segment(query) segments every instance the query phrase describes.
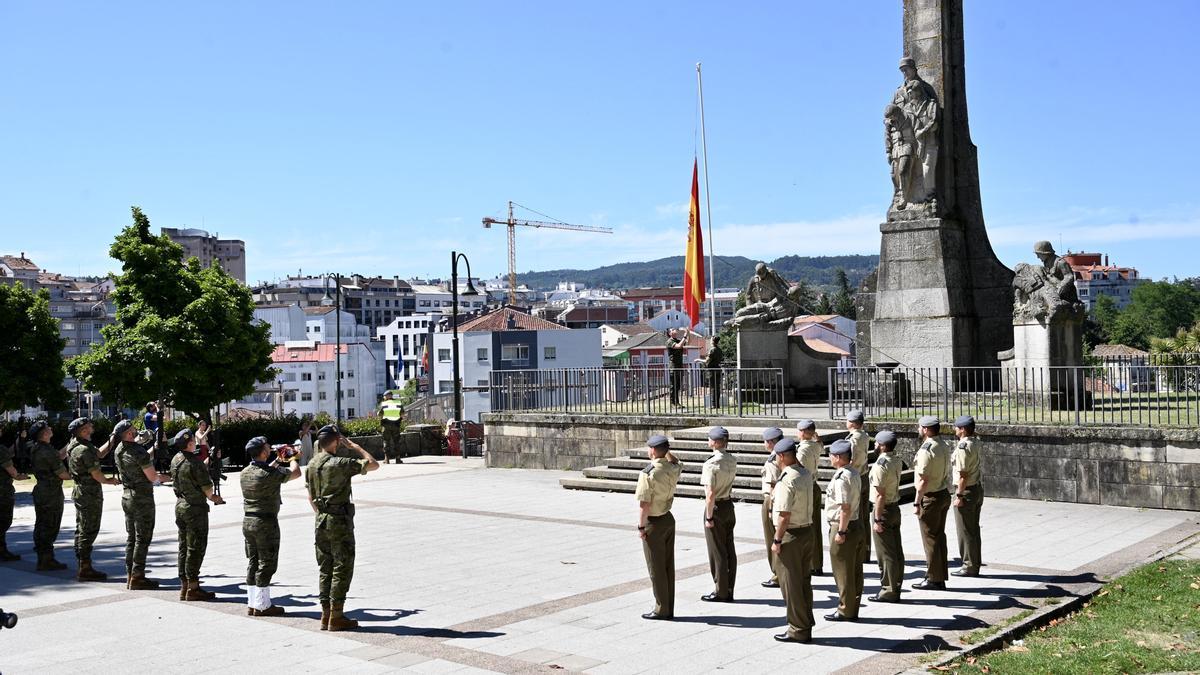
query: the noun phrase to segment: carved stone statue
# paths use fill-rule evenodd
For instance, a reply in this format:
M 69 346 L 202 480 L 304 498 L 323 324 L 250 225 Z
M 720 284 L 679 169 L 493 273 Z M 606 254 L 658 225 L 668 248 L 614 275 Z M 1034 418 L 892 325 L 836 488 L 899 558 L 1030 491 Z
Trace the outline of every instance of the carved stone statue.
M 736 312 L 734 318 L 726 322 L 727 326 L 737 327 L 760 326 L 789 326 L 794 318 L 801 313 L 800 298 L 800 288 L 791 286 L 780 274 L 763 263 L 756 265 L 756 273 L 749 282 L 745 292 L 747 305 Z
M 1014 323 L 1036 322 L 1045 325 L 1065 320 L 1081 322 L 1086 311 L 1085 306 L 1080 302 L 1074 282 L 1074 273 L 1068 263 L 1056 254 L 1050 241 L 1038 241 L 1033 250 L 1041 261 L 1040 265 L 1021 263 L 1016 266 L 1013 284 L 1014 298 Z
M 895 193 L 892 210 L 901 211 L 923 205 L 931 212 L 936 212 L 936 174 L 939 145 L 939 104 L 934 88 L 919 77 L 913 58 L 902 58 L 899 67 L 906 81 L 894 93 L 892 104 L 885 111 L 885 136 L 888 159 L 891 164 Z

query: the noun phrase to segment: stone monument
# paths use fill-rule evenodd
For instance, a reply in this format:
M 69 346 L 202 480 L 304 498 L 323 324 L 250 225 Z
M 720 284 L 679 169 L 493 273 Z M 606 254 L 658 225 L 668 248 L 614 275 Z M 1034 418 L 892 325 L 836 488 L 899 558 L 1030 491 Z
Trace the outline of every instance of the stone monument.
M 976 149 L 970 138 L 966 106 L 962 0 L 904 0 L 904 56 L 899 63 L 903 80 L 884 109 L 885 152 L 891 169 L 893 196 L 882 232 L 879 268 L 865 280 L 858 298 L 858 350 L 860 364 L 896 362 L 904 366 L 997 366 L 997 353 L 1012 347 L 1012 272 L 996 258 L 987 235 L 980 202 Z

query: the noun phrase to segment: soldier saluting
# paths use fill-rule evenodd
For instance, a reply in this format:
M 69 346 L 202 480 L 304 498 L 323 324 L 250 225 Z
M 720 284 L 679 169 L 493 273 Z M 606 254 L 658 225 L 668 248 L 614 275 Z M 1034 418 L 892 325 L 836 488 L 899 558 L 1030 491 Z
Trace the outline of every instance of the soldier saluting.
M 155 524 L 155 504 L 153 492 L 154 485 L 160 485 L 166 477 L 156 472 L 153 459 L 145 447 L 136 442 L 137 431 L 130 420 L 123 420 L 114 427 L 113 436 L 120 442 L 115 452 L 116 466 L 123 486 L 122 505 L 127 533 L 126 556 L 127 590 L 152 590 L 158 588 L 159 584 L 145 576 L 147 555 Z
M 272 577 L 277 569 L 280 540 L 278 517 L 281 501 L 280 491 L 283 484 L 300 477 L 299 451 L 285 445 L 274 458 L 266 437 L 256 436 L 245 445 L 247 456 L 253 461 L 241 472 L 240 485 L 244 500 L 244 516 L 242 528 L 248 560 L 247 579 L 248 616 L 278 616 L 284 614 L 284 608 L 272 604 L 269 589 Z M 287 469 L 279 465 L 285 462 L 289 465 Z
M 60 450 L 51 445 L 53 431 L 44 420 L 39 420 L 30 425 L 29 434 L 32 440 L 31 466 L 37 481 L 32 493 L 35 511 L 34 546 L 38 559 L 36 570 L 41 571 L 65 570 L 68 566 L 54 559 L 53 545 L 60 531 L 64 505 L 63 481 L 71 478 L 64 464 L 67 455 L 65 448 Z
M 78 561 L 77 581 L 99 581 L 107 579 L 107 574 L 93 568 L 91 558 L 94 542 L 99 532 L 103 508 L 103 496 L 102 485 L 117 485 L 118 481 L 103 474 L 100 469 L 100 461 L 119 443 L 115 437 L 111 438 L 98 448 L 92 443 L 93 423 L 89 418 L 81 417 L 70 422 L 68 429 L 73 438 L 67 448 L 69 470 L 75 482 L 72 496 L 76 511 L 75 553 Z
M 208 469 L 199 458 L 194 433 L 189 429 L 183 429 L 172 438 L 172 445 L 179 451 L 171 460 L 170 471 L 177 499 L 175 511 L 178 531 L 178 569 L 181 582 L 180 601 L 202 601 L 215 599 L 215 594 L 200 587 L 199 572 L 206 553 L 209 524 L 209 501 L 216 505 L 225 504 L 222 497 L 214 493 L 213 483 Z
M 317 432 L 319 451 L 307 468 L 306 479 L 310 503 L 315 513 L 315 548 L 319 569 L 319 597 L 322 608 L 321 629 L 335 631 L 357 628 L 359 622 L 344 618 L 344 603 L 352 580 L 355 556 L 353 523 L 354 505 L 351 500 L 351 478 L 379 469 L 379 463 L 359 445 L 343 437 L 335 425 L 326 425 Z M 336 452 L 343 447 L 356 451 L 360 457 L 339 457 Z

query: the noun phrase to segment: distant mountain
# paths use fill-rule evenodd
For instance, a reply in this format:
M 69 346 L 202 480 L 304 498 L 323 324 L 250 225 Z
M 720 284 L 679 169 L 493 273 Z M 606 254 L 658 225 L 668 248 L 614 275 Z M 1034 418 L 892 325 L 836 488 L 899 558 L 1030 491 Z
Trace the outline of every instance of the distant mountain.
M 540 290 L 553 290 L 559 282 L 569 281 L 578 282 L 592 288 L 624 289 L 642 287 L 675 286 L 682 285 L 684 256 L 675 256 L 646 262 L 619 263 L 590 270 L 563 269 L 538 272 L 518 273 L 518 283 Z M 846 273 L 853 288 L 877 266 L 879 257 L 875 255 L 822 256 L 811 257 L 788 255 L 767 263 L 791 282 L 802 280 L 815 287 L 828 289 L 833 286 L 836 270 L 841 267 Z M 755 266 L 759 261 L 743 257 L 717 256 L 716 261 L 716 278 L 718 287 L 743 287 L 753 275 Z

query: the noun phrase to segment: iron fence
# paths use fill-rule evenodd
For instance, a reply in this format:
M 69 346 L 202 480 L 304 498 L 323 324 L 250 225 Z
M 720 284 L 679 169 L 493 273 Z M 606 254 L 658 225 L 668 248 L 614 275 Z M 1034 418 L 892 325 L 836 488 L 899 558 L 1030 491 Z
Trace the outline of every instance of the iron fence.
M 712 416 L 716 415 L 785 418 L 783 369 L 764 368 L 673 369 L 650 366 L 641 368 L 574 368 L 527 370 L 497 370 L 491 372 L 489 388 L 491 411 L 537 411 L 608 415 L 620 414 L 682 416 Z
M 872 418 L 911 421 L 922 415 L 937 415 L 945 422 L 961 415 L 971 415 L 981 422 L 1020 424 L 1107 425 L 1145 427 L 1185 427 L 1200 424 L 1200 366 L 1152 365 L 1147 361 L 1112 365 L 1065 367 L 1021 367 L 911 368 L 861 367 L 828 371 L 829 413 L 832 419 L 843 418 L 849 410 L 860 409 Z

